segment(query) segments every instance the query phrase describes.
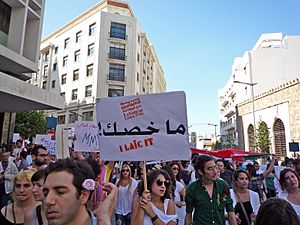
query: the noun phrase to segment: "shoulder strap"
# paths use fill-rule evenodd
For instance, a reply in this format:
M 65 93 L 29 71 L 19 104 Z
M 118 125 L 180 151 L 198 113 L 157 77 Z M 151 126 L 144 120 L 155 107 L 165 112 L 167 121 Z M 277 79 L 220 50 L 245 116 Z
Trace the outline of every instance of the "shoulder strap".
M 249 218 L 244 206 L 242 201 L 241 200 L 239 196 L 236 192 L 235 190 L 234 193 L 237 199 L 240 204 L 244 215 L 247 221 L 247 224 L 250 225 L 251 225 Z
M 43 222 L 41 214 L 41 205 L 38 205 L 36 208 L 36 213 L 38 221 L 38 223 L 39 225 L 43 225 Z

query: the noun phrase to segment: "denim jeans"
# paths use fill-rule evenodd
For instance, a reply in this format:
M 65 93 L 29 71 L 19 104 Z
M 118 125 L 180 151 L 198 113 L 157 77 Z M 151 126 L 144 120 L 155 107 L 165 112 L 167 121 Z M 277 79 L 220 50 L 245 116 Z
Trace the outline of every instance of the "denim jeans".
M 119 214 L 115 214 L 116 225 L 130 225 L 131 219 L 131 213 L 128 213 L 128 214 L 124 216 Z

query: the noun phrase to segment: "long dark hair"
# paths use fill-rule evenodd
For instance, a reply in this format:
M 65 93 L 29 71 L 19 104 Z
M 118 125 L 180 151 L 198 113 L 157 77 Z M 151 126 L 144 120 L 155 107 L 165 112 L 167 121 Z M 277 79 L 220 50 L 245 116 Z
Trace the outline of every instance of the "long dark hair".
M 150 171 L 147 174 L 147 185 L 148 189 L 150 192 L 151 194 L 152 190 L 151 189 L 154 182 L 160 174 L 164 176 L 166 180 L 169 180 L 170 182 L 170 177 L 168 173 L 164 170 L 160 169 L 161 170 L 155 169 Z M 141 197 L 144 191 L 144 181 L 143 179 L 139 182 L 138 187 L 138 195 Z M 169 187 L 166 187 L 166 190 L 164 194 L 161 199 L 162 201 L 162 202 L 166 199 L 170 199 L 170 192 Z

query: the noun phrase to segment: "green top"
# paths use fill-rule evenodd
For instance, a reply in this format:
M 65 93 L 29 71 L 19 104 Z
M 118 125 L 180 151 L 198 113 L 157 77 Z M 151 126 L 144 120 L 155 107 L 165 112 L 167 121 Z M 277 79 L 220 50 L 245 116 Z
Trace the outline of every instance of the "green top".
M 202 180 L 201 178 L 196 181 L 192 183 L 187 187 L 186 196 L 186 213 L 192 213 L 195 209 L 193 219 L 193 225 L 213 225 L 211 224 L 220 225 L 225 225 L 225 219 L 224 210 L 226 207 L 226 212 L 234 212 L 233 203 L 232 198 L 231 200 L 229 188 L 226 182 L 218 178 L 214 183 L 212 198 L 211 199 L 206 189 L 202 184 Z

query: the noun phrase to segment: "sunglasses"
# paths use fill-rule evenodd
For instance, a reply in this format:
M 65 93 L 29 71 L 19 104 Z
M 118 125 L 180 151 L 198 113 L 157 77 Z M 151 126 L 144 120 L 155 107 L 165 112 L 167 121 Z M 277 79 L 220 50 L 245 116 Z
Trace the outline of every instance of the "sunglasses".
M 172 170 L 179 170 L 179 168 L 177 167 L 173 167 Z
M 163 183 L 166 188 L 170 183 L 170 181 L 169 180 L 161 181 L 159 178 L 157 181 L 156 179 L 156 183 L 158 186 L 162 186 Z
M 122 169 L 121 172 L 129 172 L 129 169 Z

